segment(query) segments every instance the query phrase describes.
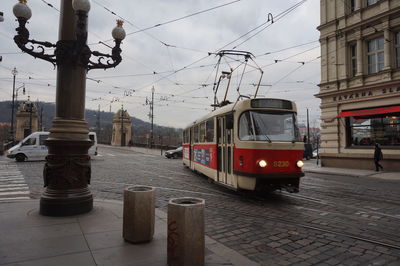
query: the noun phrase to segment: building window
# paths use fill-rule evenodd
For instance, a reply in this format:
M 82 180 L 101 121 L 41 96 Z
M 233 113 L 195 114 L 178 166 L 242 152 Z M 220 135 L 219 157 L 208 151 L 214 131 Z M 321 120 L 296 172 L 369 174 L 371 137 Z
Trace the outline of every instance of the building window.
M 368 6 L 378 3 L 380 0 L 367 0 L 367 6 Z
M 356 7 L 356 0 L 350 0 L 350 8 L 351 12 L 355 11 Z
M 380 37 L 375 39 L 368 41 L 368 72 L 369 74 L 376 73 L 382 70 L 383 70 L 384 64 L 384 37 Z
M 400 67 L 400 32 L 396 33 L 395 49 L 396 51 L 396 66 L 399 67 Z
M 351 77 L 355 77 L 357 72 L 357 48 L 356 44 L 351 44 L 350 47 L 350 54 L 351 74 L 350 72 Z
M 349 117 L 347 121 L 349 132 L 349 141 L 348 146 L 370 146 L 375 143 L 379 143 L 383 146 L 400 146 L 400 114 L 388 115 L 387 114 L 362 117 Z

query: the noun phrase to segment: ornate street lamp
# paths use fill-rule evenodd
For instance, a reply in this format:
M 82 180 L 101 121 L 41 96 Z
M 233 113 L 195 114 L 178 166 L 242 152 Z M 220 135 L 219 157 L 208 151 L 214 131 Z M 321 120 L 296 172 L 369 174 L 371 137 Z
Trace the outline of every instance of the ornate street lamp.
M 18 20 L 19 26 L 16 30 L 18 34 L 13 39 L 21 50 L 35 57 L 48 61 L 57 67 L 56 111 L 49 137 L 46 141 L 48 152 L 44 169 L 44 184 L 46 188 L 40 200 L 40 213 L 44 215 L 55 216 L 73 215 L 88 212 L 93 208 L 93 197 L 88 188 L 91 176 L 90 157 L 87 152 L 92 143 L 88 136 L 89 129 L 84 119 L 86 83 L 86 74 L 89 69 L 105 69 L 117 66 L 122 61 L 120 45 L 125 36 L 125 32 L 122 26 L 122 21 L 118 20 L 117 25 L 112 32 L 115 44 L 110 54 L 101 53 L 96 51 L 91 51 L 87 44 L 87 20 L 90 4 L 90 0 L 61 0 L 59 34 L 59 41 L 55 44 L 48 42 L 37 41 L 29 38 L 29 32 L 26 27 L 26 23 L 30 19 L 32 14 L 30 9 L 26 4 L 27 0 L 21 0 L 14 6 L 13 11 Z M 47 53 L 50 48 L 55 48 L 54 53 Z

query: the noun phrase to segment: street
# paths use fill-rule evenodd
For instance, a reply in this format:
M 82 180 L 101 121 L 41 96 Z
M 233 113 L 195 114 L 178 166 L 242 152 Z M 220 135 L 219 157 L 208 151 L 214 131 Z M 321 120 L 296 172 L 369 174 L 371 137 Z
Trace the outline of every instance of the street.
M 206 199 L 206 235 L 237 251 L 248 258 L 263 265 L 400 265 L 400 206 L 400 188 L 398 180 L 385 180 L 373 178 L 359 178 L 346 176 L 309 173 L 302 179 L 299 193 L 293 194 L 278 191 L 267 195 L 257 195 L 232 191 L 209 182 L 206 177 L 197 174 L 184 167 L 181 160 L 168 159 L 154 154 L 144 154 L 127 149 L 103 146 L 99 148 L 99 155 L 92 160 L 92 175 L 90 189 L 95 198 L 122 200 L 124 188 L 131 185 L 148 185 L 156 187 L 156 207 L 166 212 L 169 199 L 179 197 L 198 197 Z M 1 182 L 11 182 L 12 177 L 25 179 L 23 183 L 17 183 L 22 188 L 20 196 L 26 197 L 39 198 L 43 189 L 43 161 L 17 163 L 2 156 L 1 161 Z M 2 197 L 16 197 L 18 191 L 2 190 Z M 24 182 L 29 188 L 29 195 Z M 14 193 L 7 196 L 6 192 Z

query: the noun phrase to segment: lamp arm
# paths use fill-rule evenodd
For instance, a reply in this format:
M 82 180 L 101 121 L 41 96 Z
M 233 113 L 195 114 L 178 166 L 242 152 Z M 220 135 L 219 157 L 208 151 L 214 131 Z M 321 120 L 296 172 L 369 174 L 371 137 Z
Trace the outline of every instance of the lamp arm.
M 121 40 L 115 40 L 115 45 L 112 49 L 111 55 L 109 54 L 102 53 L 97 51 L 93 51 L 90 53 L 94 56 L 98 57 L 97 62 L 94 62 L 90 60 L 89 61 L 87 69 L 89 70 L 94 69 L 104 69 L 116 67 L 122 60 L 121 54 L 122 50 L 120 48 Z M 108 60 L 105 59 L 108 58 Z M 103 61 L 106 60 L 106 62 Z
M 49 42 L 37 41 L 33 39 L 29 39 L 29 34 L 30 36 L 29 30 L 25 27 L 27 20 L 24 18 L 18 18 L 19 26 L 20 27 L 16 28 L 17 33 L 14 37 L 14 41 L 21 50 L 31 55 L 36 58 L 39 58 L 49 62 L 56 66 L 56 54 L 45 54 L 45 47 L 50 48 L 54 48 L 57 46 L 54 44 Z M 36 48 L 40 51 L 35 51 Z

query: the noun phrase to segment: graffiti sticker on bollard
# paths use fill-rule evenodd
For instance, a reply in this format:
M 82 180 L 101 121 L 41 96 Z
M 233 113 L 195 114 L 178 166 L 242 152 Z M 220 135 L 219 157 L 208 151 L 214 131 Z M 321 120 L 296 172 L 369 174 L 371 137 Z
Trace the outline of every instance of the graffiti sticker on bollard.
M 204 229 L 204 207 L 205 203 L 204 199 L 196 198 L 178 198 L 169 200 L 168 209 L 168 226 L 167 247 L 168 265 L 173 266 L 181 266 L 185 265 L 198 266 L 204 265 L 205 240 Z

